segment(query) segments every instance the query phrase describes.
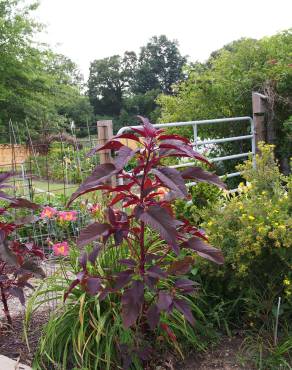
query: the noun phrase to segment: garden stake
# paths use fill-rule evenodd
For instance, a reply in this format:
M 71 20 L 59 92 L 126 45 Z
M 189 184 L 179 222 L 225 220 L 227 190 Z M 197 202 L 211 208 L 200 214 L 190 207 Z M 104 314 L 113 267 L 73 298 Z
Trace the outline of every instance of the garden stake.
M 274 335 L 274 346 L 278 345 L 277 344 L 278 338 L 277 339 L 278 335 L 278 328 L 279 316 L 281 301 L 281 297 L 278 297 L 278 303 L 276 315 L 276 321 Z

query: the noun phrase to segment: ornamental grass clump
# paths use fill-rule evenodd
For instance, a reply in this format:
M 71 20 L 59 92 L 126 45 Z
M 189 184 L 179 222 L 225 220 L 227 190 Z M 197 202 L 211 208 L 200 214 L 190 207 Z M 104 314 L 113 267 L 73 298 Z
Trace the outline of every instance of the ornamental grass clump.
M 193 304 L 189 297 L 197 290 L 197 284 L 185 276 L 193 267 L 197 255 L 219 264 L 224 262 L 221 251 L 208 244 L 208 239 L 204 232 L 183 219 L 177 220 L 172 209 L 172 204 L 175 199 L 188 199 L 188 193 L 185 181 L 207 182 L 222 188 L 226 187 L 215 174 L 196 166 L 187 168 L 181 171 L 163 165 L 164 159 L 172 156 L 192 158 L 211 166 L 207 159 L 195 151 L 189 140 L 177 135 L 167 135 L 162 130 L 158 130 L 146 119 L 141 117 L 143 125 L 139 128 L 132 128 L 133 133 L 125 133 L 114 137 L 104 145 L 100 145 L 90 152 L 90 156 L 102 150 L 116 150 L 116 155 L 113 162 L 96 166 L 91 176 L 86 179 L 71 197 L 68 206 L 77 198 L 87 193 L 102 190 L 107 196 L 109 201 L 103 221 L 94 221 L 82 230 L 77 241 L 77 247 L 83 250 L 80 257 L 75 279 L 70 284 L 63 298 L 67 303 L 79 292 L 86 295 L 89 300 L 97 301 L 101 311 L 106 310 L 112 312 L 107 317 L 108 331 L 112 327 L 114 332 L 111 343 L 111 351 L 115 352 L 109 361 L 107 350 L 102 351 L 102 345 L 99 341 L 95 346 L 102 361 L 95 368 L 111 368 L 111 361 L 115 358 L 116 366 L 141 368 L 152 358 L 157 337 L 163 335 L 178 349 L 177 338 L 171 325 L 166 321 L 166 317 L 180 317 L 176 321 L 176 326 L 181 327 L 196 325 L 192 311 Z M 133 150 L 122 143 L 121 138 L 137 142 L 137 149 Z M 123 169 L 131 159 L 135 159 L 136 165 L 129 174 Z M 119 185 L 110 185 L 110 180 L 117 177 Z M 93 312 L 90 326 L 98 318 Z M 78 366 L 84 366 L 81 355 Z M 88 339 L 87 345 L 92 342 Z

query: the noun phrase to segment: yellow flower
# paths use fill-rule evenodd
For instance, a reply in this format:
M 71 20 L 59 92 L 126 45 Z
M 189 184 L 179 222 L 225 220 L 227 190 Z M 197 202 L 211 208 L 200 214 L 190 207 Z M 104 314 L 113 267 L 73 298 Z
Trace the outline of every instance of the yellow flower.
M 208 226 L 212 226 L 213 224 L 212 220 L 211 222 L 210 220 L 207 224 Z
M 286 278 L 283 280 L 283 284 L 287 286 L 290 286 L 291 285 L 291 281 L 288 279 Z
M 281 229 L 285 230 L 286 229 L 285 225 L 279 225 L 278 228 Z
M 248 219 L 252 221 L 255 220 L 255 217 L 251 215 L 247 217 L 250 218 Z
M 262 191 L 261 194 L 264 195 L 266 194 L 266 191 Z

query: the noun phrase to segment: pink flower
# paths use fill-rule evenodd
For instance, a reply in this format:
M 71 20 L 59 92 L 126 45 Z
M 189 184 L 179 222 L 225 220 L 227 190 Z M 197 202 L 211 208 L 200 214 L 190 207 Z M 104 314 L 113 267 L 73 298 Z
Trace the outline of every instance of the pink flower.
M 66 242 L 57 243 L 53 245 L 53 250 L 55 255 L 58 256 L 67 256 L 69 252 L 69 246 L 67 242 L 65 241 Z
M 59 219 L 59 220 L 64 221 L 76 221 L 77 219 L 77 211 L 61 211 L 58 213 Z
M 101 206 L 98 204 L 93 204 L 89 209 L 89 210 L 92 214 L 96 214 L 101 210 Z
M 58 211 L 54 208 L 47 206 L 45 206 L 42 211 L 40 216 L 42 219 L 47 218 L 52 218 L 57 212 Z

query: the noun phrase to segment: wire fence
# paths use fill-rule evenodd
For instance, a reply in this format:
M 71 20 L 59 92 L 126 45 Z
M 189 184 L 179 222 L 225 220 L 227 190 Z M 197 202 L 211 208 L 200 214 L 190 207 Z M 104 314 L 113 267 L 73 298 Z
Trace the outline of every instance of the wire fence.
M 72 125 L 68 131 L 44 128 L 38 131 L 31 132 L 27 123 L 21 132 L 25 131 L 25 135 L 21 135 L 18 125 L 10 121 L 8 133 L 4 134 L 9 137 L 9 141 L 0 145 L 0 172 L 10 172 L 14 174 L 9 181 L 11 187 L 6 191 L 17 197 L 25 198 L 42 206 L 49 206 L 61 211 L 65 209 L 67 201 L 80 184 L 92 171 L 99 161 L 97 156 L 87 158 L 86 154 L 98 144 L 96 125 L 87 127 L 88 136 L 79 137 L 79 130 Z M 54 255 L 52 245 L 59 242 L 68 241 L 75 242 L 81 230 L 90 221 L 90 215 L 86 208 L 81 209 L 79 203 L 74 207 L 77 214 L 76 220 L 63 224 L 58 217 L 47 219 L 38 218 L 35 222 L 19 227 L 14 232 L 13 239 L 26 243 L 32 241 L 42 249 L 46 257 L 45 262 L 38 261 L 47 275 L 55 274 L 60 268 L 60 259 Z M 34 214 L 31 210 L 12 210 L 12 217 L 18 218 L 23 215 Z M 57 303 L 57 294 L 51 293 L 49 309 L 54 309 Z

